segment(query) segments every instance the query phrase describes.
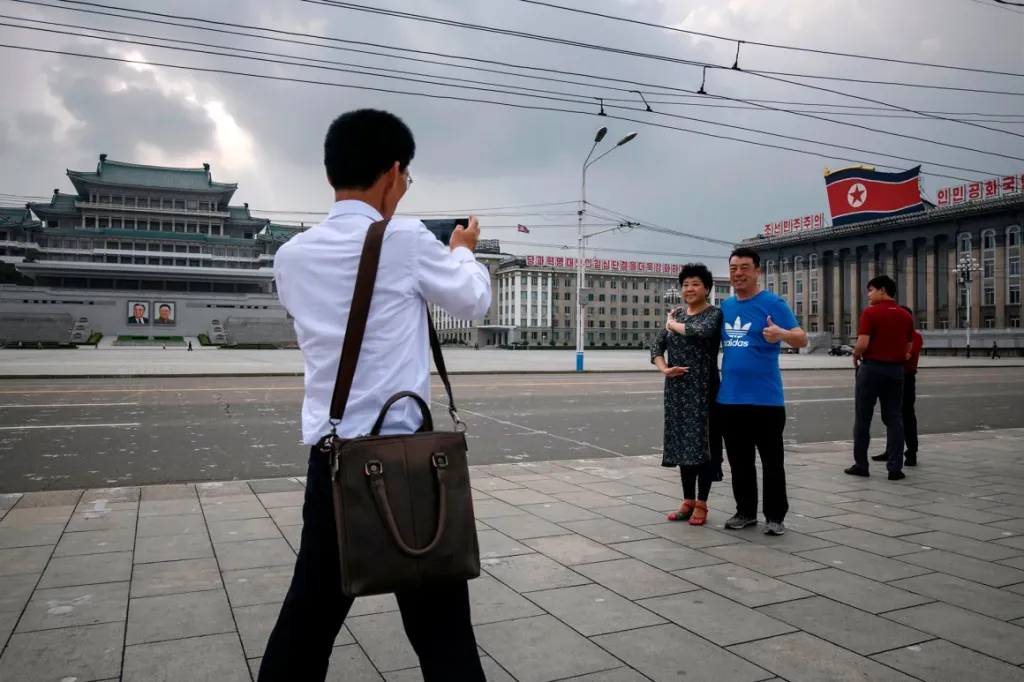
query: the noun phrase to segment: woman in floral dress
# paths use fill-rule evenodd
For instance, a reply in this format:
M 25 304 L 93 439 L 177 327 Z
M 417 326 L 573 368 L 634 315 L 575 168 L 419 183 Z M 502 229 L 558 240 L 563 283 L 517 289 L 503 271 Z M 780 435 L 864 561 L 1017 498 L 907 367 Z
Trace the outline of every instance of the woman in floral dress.
M 717 427 L 713 430 L 714 408 L 719 382 L 718 357 L 722 320 L 722 312 L 707 302 L 713 283 L 713 276 L 704 264 L 685 264 L 680 275 L 680 284 L 685 306 L 670 313 L 665 328 L 656 336 L 651 349 L 652 361 L 665 376 L 665 414 L 663 467 L 680 467 L 684 500 L 679 510 L 668 515 L 668 519 L 674 521 L 688 520 L 691 525 L 703 525 L 707 518 L 707 502 L 711 486 L 721 463 L 720 450 L 713 441 L 720 438 Z

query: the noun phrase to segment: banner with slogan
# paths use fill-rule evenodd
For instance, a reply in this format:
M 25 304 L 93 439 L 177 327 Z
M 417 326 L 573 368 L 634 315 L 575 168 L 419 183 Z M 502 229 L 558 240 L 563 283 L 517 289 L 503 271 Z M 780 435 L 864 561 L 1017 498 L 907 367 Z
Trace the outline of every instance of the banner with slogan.
M 938 190 L 936 197 L 938 206 L 947 206 L 1019 193 L 1024 192 L 1024 173 L 1020 174 L 1001 176 L 953 187 L 949 187 Z
M 640 274 L 644 273 L 678 275 L 681 267 L 679 264 L 604 259 L 589 259 L 584 259 L 584 270 L 632 274 Z M 526 266 L 542 266 L 574 270 L 577 268 L 579 259 L 575 258 L 555 256 L 526 256 Z

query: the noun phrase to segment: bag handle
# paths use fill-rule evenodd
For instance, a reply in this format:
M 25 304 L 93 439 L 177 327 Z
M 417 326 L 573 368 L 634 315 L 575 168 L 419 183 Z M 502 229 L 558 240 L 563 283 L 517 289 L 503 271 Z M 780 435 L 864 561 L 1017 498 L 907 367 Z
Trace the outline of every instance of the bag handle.
M 403 391 L 392 396 L 385 404 L 381 410 L 378 417 L 369 434 L 374 437 L 379 435 L 387 414 L 391 407 L 398 401 L 404 398 L 410 398 L 414 400 L 420 408 L 423 419 L 421 430 L 426 432 L 433 431 L 433 424 L 432 415 L 428 405 L 419 394 L 408 391 Z
M 330 410 L 331 437 L 335 437 L 337 427 L 342 421 L 354 377 L 365 332 L 370 305 L 377 274 L 384 236 L 389 221 L 383 220 L 370 225 L 365 239 L 356 277 L 352 302 L 335 383 Z M 447 393 L 449 409 L 456 431 L 465 431 L 465 424 L 459 419 L 442 352 L 429 310 L 426 306 L 430 343 L 434 361 Z
M 402 538 L 387 498 L 385 482 L 383 476 L 383 467 L 380 461 L 375 460 L 368 462 L 365 466 L 365 473 L 370 478 L 371 486 L 379 512 L 384 519 L 394 542 L 405 553 L 413 557 L 419 557 L 429 553 L 436 548 L 444 533 L 446 524 L 447 498 L 444 472 L 448 464 L 446 455 L 442 453 L 433 453 L 432 462 L 438 484 L 439 505 L 437 527 L 434 537 L 428 545 L 421 549 L 414 549 L 408 546 Z

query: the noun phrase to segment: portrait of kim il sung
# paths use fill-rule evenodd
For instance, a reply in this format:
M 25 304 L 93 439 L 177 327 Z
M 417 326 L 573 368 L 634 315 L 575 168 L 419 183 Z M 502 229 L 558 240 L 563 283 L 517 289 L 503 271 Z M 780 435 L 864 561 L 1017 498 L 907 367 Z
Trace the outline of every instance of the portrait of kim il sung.
M 158 301 L 154 305 L 155 317 L 152 323 L 159 325 L 174 325 L 176 321 L 175 318 L 175 304 L 172 302 Z
M 139 301 L 128 301 L 128 325 L 149 325 L 149 302 Z

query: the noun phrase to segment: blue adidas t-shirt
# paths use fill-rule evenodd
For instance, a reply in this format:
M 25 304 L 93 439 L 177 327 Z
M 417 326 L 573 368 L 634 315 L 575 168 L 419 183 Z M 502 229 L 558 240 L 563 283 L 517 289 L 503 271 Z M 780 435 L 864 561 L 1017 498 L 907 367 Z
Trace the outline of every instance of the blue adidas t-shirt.
M 739 301 L 734 295 L 720 304 L 723 315 L 722 343 L 723 347 L 722 380 L 717 400 L 720 404 L 775 406 L 785 405 L 779 361 L 781 343 L 770 344 L 764 339 L 763 330 L 768 324 L 768 316 L 778 326 L 786 330 L 797 327 L 798 323 L 789 306 L 781 297 L 763 290 L 751 298 Z

